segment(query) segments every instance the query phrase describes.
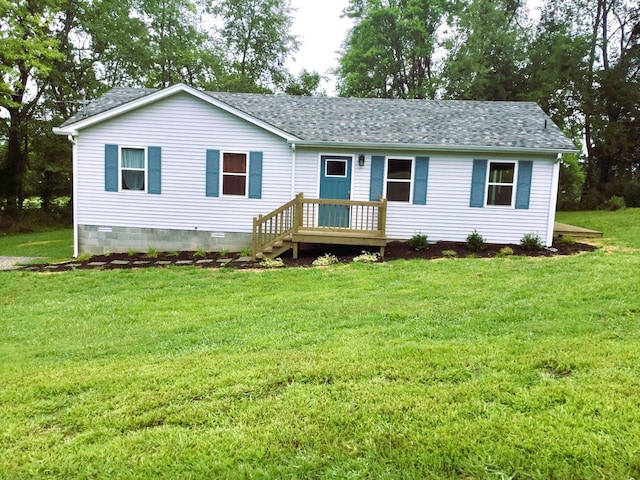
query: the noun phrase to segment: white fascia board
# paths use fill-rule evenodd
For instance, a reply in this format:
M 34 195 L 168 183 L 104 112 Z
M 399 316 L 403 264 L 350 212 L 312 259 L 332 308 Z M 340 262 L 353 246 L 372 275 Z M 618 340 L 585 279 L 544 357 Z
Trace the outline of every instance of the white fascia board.
M 296 142 L 297 147 L 338 148 L 377 150 L 408 151 L 425 150 L 436 152 L 480 153 L 504 153 L 527 154 L 551 154 L 555 155 L 580 153 L 578 149 L 542 148 L 506 147 L 496 146 L 477 146 L 455 145 L 429 144 L 405 144 L 345 142 L 299 141 Z
M 163 89 L 103 112 L 84 119 L 64 127 L 53 127 L 54 134 L 63 135 L 77 135 L 78 131 L 122 114 L 150 104 L 180 92 L 187 93 L 229 113 L 276 135 L 290 142 L 295 142 L 300 139 L 265 122 L 235 108 L 205 93 L 187 85 L 181 84 L 177 84 L 170 87 Z

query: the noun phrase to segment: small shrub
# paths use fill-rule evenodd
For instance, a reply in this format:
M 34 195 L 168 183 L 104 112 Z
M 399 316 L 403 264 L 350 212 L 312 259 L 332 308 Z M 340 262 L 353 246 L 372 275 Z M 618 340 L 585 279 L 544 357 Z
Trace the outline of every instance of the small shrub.
M 485 249 L 486 243 L 483 237 L 475 229 L 472 233 L 467 236 L 466 243 L 470 251 L 477 253 Z
M 92 258 L 92 255 L 89 253 L 81 253 L 83 254 L 79 254 L 76 258 L 76 260 L 81 262 L 86 261 L 87 261 Z
M 626 203 L 624 197 L 614 195 L 602 204 L 602 209 L 611 211 L 615 211 L 620 210 L 626 208 Z
M 428 246 L 427 235 L 420 234 L 416 234 L 409 240 L 409 244 L 415 251 L 423 251 L 427 250 Z
M 240 256 L 244 256 L 244 257 L 253 255 L 252 254 L 252 249 L 247 247 L 248 248 L 243 248 L 240 252 Z
M 572 237 L 564 235 L 559 238 L 559 242 L 565 245 L 570 246 L 574 245 L 575 244 L 575 240 Z
M 317 258 L 313 261 L 312 265 L 317 267 L 320 266 L 329 266 L 339 262 L 336 256 L 332 254 L 328 253 L 325 254 Z
M 266 258 L 259 263 L 259 265 L 265 268 L 280 268 L 284 267 L 284 263 L 282 259 L 278 257 L 273 259 Z
M 454 250 L 443 250 L 442 253 L 443 257 L 448 258 L 453 258 L 457 257 L 457 252 Z
M 137 251 L 132 249 L 130 251 L 129 249 L 127 253 L 128 255 L 129 256 L 135 256 L 137 253 Z
M 501 248 L 499 252 L 499 255 L 504 257 L 505 256 L 511 256 L 515 253 L 514 252 L 513 248 L 512 248 L 508 246 Z
M 361 251 L 363 252 L 359 255 L 353 258 L 354 263 L 355 262 L 362 263 L 374 263 L 378 262 L 380 258 L 380 254 L 376 252 L 377 253 L 366 252 L 368 251 Z
M 146 256 L 150 258 L 156 258 L 158 255 L 158 251 L 156 248 L 152 247 L 150 247 L 147 252 Z
M 223 249 L 219 251 L 219 254 L 221 258 L 226 258 L 228 256 L 229 250 L 227 249 Z M 197 255 L 200 250 L 195 254 Z
M 542 241 L 539 235 L 532 232 L 530 233 L 525 233 L 520 242 L 520 246 L 525 250 L 530 251 L 534 251 L 542 249 Z

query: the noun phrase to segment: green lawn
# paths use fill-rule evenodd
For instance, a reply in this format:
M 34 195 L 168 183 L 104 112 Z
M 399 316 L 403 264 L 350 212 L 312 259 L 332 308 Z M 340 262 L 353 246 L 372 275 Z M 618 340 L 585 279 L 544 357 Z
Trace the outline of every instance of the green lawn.
M 397 261 L 380 264 L 265 271 L 206 270 L 191 267 L 113 271 L 78 271 L 55 274 L 0 272 L 0 382 L 0 478 L 536 478 L 627 479 L 640 477 L 640 226 L 640 208 L 617 212 L 562 214 L 562 220 L 605 231 L 605 244 L 612 239 L 616 247 L 572 257 Z
M 0 256 L 10 256 L 41 257 L 43 261 L 54 261 L 69 260 L 73 254 L 73 229 L 58 229 L 60 230 L 46 231 L 21 235 L 0 235 Z
M 616 212 L 600 211 L 578 212 L 560 212 L 556 214 L 556 220 L 560 222 L 571 224 L 604 232 L 605 241 L 607 245 L 640 248 L 640 209 L 634 208 L 615 211 Z

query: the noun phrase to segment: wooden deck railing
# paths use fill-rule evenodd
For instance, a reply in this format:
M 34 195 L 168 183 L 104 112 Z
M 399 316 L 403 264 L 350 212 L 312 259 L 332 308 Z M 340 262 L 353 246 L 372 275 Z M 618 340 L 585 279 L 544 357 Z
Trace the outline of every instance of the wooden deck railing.
M 265 216 L 261 215 L 253 219 L 252 256 L 255 261 L 257 253 L 273 245 L 294 231 L 297 215 L 302 194 L 299 194 L 292 200 Z
M 290 235 L 303 231 L 312 233 L 321 236 L 322 232 L 334 234 L 338 233 L 346 235 L 384 238 L 386 234 L 386 219 L 387 207 L 386 198 L 379 201 L 338 200 L 330 199 L 306 199 L 301 192 L 291 201 L 266 215 L 255 217 L 253 221 L 253 232 L 252 253 L 254 260 L 258 253 L 283 241 Z

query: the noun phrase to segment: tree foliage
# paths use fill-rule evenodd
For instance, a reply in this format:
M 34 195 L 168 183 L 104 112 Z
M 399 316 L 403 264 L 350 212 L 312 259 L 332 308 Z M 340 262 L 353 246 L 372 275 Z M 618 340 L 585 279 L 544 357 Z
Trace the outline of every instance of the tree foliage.
M 345 43 L 338 73 L 340 78 L 339 91 L 342 96 L 354 96 L 396 98 L 433 98 L 436 92 L 435 67 L 434 53 L 438 45 L 436 33 L 443 24 L 448 10 L 455 4 L 447 0 L 352 0 L 344 13 L 356 22 Z
M 229 69 L 224 85 L 229 90 L 249 92 L 250 91 L 264 91 L 271 87 L 281 87 L 286 83 L 287 75 L 284 63 L 287 56 L 298 49 L 298 40 L 289 33 L 292 22 L 290 0 L 220 0 L 213 5 L 210 11 L 222 22 L 221 41 L 226 52 Z
M 527 32 L 520 24 L 522 4 L 521 0 L 475 0 L 465 5 L 453 23 L 455 37 L 447 41 L 449 52 L 443 67 L 444 97 L 480 100 L 516 100 L 522 92 L 525 80 L 521 66 L 526 62 Z
M 340 94 L 367 97 L 397 97 L 446 98 L 480 100 L 524 100 L 537 102 L 583 151 L 582 157 L 566 159 L 561 170 L 560 204 L 574 208 L 582 195 L 585 206 L 595 206 L 617 192 L 632 199 L 640 189 L 640 7 L 634 0 L 547 0 L 542 3 L 539 20 L 533 21 L 528 17 L 526 0 L 421 0 L 351 0 L 344 14 L 354 19 L 355 23 L 346 40 L 338 71 Z M 425 76 L 407 75 L 416 64 L 424 66 Z
M 5 158 L 1 169 L 2 190 L 7 212 L 13 215 L 21 208 L 24 198 L 25 177 L 28 167 L 29 135 L 33 133 L 33 116 L 46 90 L 54 62 L 62 57 L 56 38 L 52 34 L 52 26 L 58 5 L 54 0 L 47 2 L 31 0 L 12 1 L 0 0 L 0 42 L 3 46 L 0 50 L 0 107 L 7 115 L 1 116 L 2 134 L 6 142 Z
M 288 0 L 222 0 L 210 3 L 192 0 L 0 0 L 0 172 L 0 213 L 18 215 L 27 196 L 39 196 L 42 200 L 42 209 L 48 209 L 55 197 L 71 195 L 71 146 L 66 140 L 52 135 L 51 128 L 77 112 L 87 100 L 95 98 L 113 86 L 162 87 L 181 82 L 200 88 L 239 91 L 285 91 L 303 94 L 316 94 L 321 77 L 315 72 L 303 72 L 297 78 L 284 68 L 285 58 L 297 49 L 297 39 L 290 34 L 292 9 Z

